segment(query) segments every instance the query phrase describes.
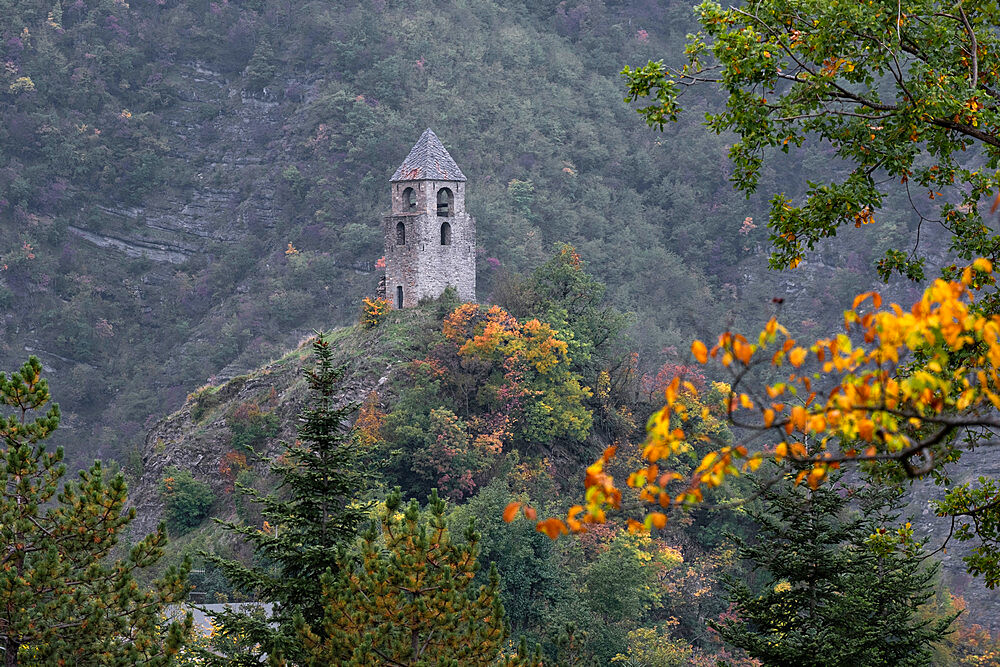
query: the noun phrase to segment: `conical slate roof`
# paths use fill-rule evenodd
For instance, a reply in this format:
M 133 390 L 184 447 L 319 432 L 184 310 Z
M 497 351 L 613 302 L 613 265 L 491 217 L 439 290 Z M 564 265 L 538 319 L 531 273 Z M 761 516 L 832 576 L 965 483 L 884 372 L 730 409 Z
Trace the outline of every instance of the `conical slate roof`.
M 433 131 L 428 128 L 423 133 L 403 162 L 393 175 L 389 182 L 425 180 L 467 181 L 465 176 Z

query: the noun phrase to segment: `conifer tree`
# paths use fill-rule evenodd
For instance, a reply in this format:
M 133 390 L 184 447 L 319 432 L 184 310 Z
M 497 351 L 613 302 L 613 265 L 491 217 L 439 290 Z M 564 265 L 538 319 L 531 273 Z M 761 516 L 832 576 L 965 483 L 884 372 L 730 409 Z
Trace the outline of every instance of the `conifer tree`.
M 323 617 L 320 578 L 328 570 L 337 571 L 340 551 L 355 540 L 370 509 L 356 500 L 365 487 L 365 477 L 347 433 L 347 420 L 356 405 L 337 406 L 336 390 L 344 371 L 333 366 L 333 353 L 328 341 L 321 334 L 313 343 L 315 366 L 304 373 L 312 397 L 299 416 L 298 439 L 270 468 L 280 481 L 276 491 L 266 495 L 238 484 L 239 491 L 261 507 L 263 527 L 223 521 L 225 526 L 245 539 L 253 549 L 257 561 L 250 565 L 205 553 L 206 558 L 221 568 L 234 587 L 255 595 L 260 601 L 274 603 L 271 617 L 225 611 L 214 618 L 222 633 L 238 639 L 246 654 L 228 657 L 225 664 L 258 664 L 265 654 L 275 661 L 283 656 L 296 660 L 299 647 L 292 619 L 298 615 L 317 626 Z
M 59 405 L 50 403 L 50 392 L 39 360 L 33 356 L 16 373 L 0 375 L 0 403 L 10 410 L 0 417 L 0 611 L 0 646 L 4 664 L 168 665 L 191 630 L 191 616 L 162 625 L 166 607 L 186 597 L 188 562 L 169 570 L 148 589 L 137 584 L 135 573 L 154 564 L 162 555 L 167 536 L 163 526 L 131 547 L 126 558 L 111 560 L 111 554 L 136 512 L 125 508 L 127 488 L 122 473 L 108 477 L 99 462 L 59 489 L 65 470 L 62 448 L 48 452 L 44 440 L 60 425 Z
M 930 664 L 932 644 L 944 636 L 954 618 L 934 618 L 917 615 L 918 608 L 933 595 L 932 582 L 938 566 L 927 566 L 918 550 L 897 539 L 903 533 L 889 531 L 883 526 L 897 519 L 895 490 L 867 487 L 856 496 L 864 516 L 850 510 L 851 492 L 838 484 L 825 484 L 815 489 L 788 483 L 761 489 L 765 508 L 749 513 L 756 530 L 756 542 L 738 539 L 739 555 L 765 576 L 762 589 L 755 591 L 744 582 L 731 577 L 726 583 L 735 614 L 721 622 L 709 622 L 727 644 L 744 649 L 768 667 L 861 667 L 887 665 L 914 667 Z
M 381 518 L 381 531 L 372 526 L 363 538 L 360 561 L 323 576 L 325 612 L 321 629 L 301 621 L 299 633 L 308 652 L 310 665 L 405 666 L 495 665 L 509 631 L 499 593 L 499 577 L 492 567 L 488 584 L 476 588 L 475 583 L 479 537 L 471 520 L 461 544 L 452 541 L 445 517 L 446 504 L 434 490 L 429 501 L 430 517 L 422 522 L 416 500 L 403 507 L 399 489 L 388 496 Z M 538 663 L 523 647 L 518 656 L 500 664 L 529 665 Z

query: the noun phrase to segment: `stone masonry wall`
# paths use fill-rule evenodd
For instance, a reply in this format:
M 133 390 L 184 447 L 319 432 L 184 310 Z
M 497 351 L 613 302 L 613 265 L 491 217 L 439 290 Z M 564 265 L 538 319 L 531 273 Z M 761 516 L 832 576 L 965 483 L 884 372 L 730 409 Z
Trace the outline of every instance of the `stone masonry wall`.
M 422 245 L 419 254 L 419 298 L 433 298 L 439 296 L 448 285 L 455 287 L 463 302 L 476 302 L 475 283 L 476 276 L 475 269 L 475 220 L 470 216 L 463 213 L 451 217 L 421 216 L 421 225 L 426 227 L 423 235 L 427 240 L 426 245 Z M 451 245 L 441 245 L 441 225 L 445 222 L 451 225 Z
M 386 296 L 397 307 L 397 287 L 403 287 L 403 308 L 414 307 L 421 299 L 438 297 L 447 286 L 454 286 L 463 301 L 472 302 L 476 300 L 476 282 L 475 251 L 476 245 L 475 220 L 464 211 L 465 183 L 450 181 L 402 181 L 392 183 L 392 212 L 383 219 L 386 269 Z M 452 190 L 453 196 L 452 214 L 446 217 L 437 215 L 437 191 L 444 186 Z M 410 209 L 402 195 L 409 186 L 414 189 L 416 196 L 416 210 Z M 451 244 L 441 245 L 441 227 L 446 221 L 451 227 Z M 405 227 L 405 245 L 397 245 L 397 226 L 401 222 Z

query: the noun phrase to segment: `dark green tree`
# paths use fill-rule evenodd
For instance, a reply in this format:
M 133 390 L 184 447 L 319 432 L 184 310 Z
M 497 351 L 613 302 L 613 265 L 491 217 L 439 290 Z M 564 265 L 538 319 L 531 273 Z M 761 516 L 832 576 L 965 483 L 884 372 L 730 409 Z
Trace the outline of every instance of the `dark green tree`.
M 462 543 L 453 541 L 447 526 L 445 502 L 433 491 L 429 500 L 430 517 L 423 521 L 416 500 L 404 507 L 398 488 L 388 496 L 380 520 L 380 531 L 373 525 L 363 538 L 360 561 L 345 563 L 337 574 L 327 572 L 322 579 L 325 611 L 320 633 L 303 621 L 299 633 L 309 653 L 308 665 L 406 666 L 495 665 L 510 631 L 499 594 L 499 576 L 493 567 L 487 585 L 475 586 L 479 537 L 473 520 L 467 525 Z
M 33 355 L 16 373 L 0 375 L 0 402 L 9 412 L 0 418 L 0 548 L 0 643 L 4 664 L 168 665 L 191 630 L 191 616 L 162 625 L 165 608 L 186 598 L 189 562 L 170 569 L 148 589 L 138 584 L 135 574 L 160 560 L 167 537 L 163 526 L 131 547 L 126 557 L 115 560 L 110 556 L 135 515 L 134 509 L 126 509 L 127 491 L 123 474 L 108 476 L 99 462 L 59 489 L 65 470 L 62 448 L 48 452 L 44 440 L 60 425 L 59 405 L 51 403 L 47 380 L 43 379 L 41 362 Z
M 769 667 L 861 667 L 881 665 L 919 666 L 930 664 L 932 644 L 944 636 L 954 618 L 930 618 L 917 614 L 919 608 L 933 596 L 932 583 L 938 567 L 927 565 L 918 548 L 898 537 L 907 533 L 907 527 L 895 532 L 884 527 L 898 518 L 895 490 L 866 488 L 856 493 L 838 482 L 812 489 L 785 481 L 761 491 L 763 508 L 748 513 L 758 533 L 755 542 L 737 539 L 739 556 L 750 564 L 762 583 L 754 588 L 733 576 L 726 581 L 734 616 L 710 623 L 725 643 L 740 648 Z
M 222 521 L 227 528 L 247 541 L 257 557 L 252 565 L 206 553 L 205 557 L 224 571 L 232 585 L 274 605 L 271 618 L 228 611 L 216 616 L 222 633 L 240 638 L 246 654 L 227 657 L 227 664 L 258 664 L 265 654 L 275 659 L 284 656 L 296 662 L 300 648 L 293 621 L 297 615 L 318 627 L 324 615 L 319 580 L 326 571 L 339 571 L 342 549 L 354 541 L 370 510 L 366 504 L 357 501 L 367 484 L 348 434 L 347 419 L 357 406 L 337 404 L 337 388 L 344 371 L 334 367 L 332 347 L 322 334 L 313 342 L 315 365 L 304 373 L 312 397 L 299 416 L 298 438 L 270 468 L 280 481 L 276 490 L 268 495 L 237 483 L 238 491 L 261 508 L 264 526 Z
M 621 342 L 619 337 L 628 323 L 628 318 L 605 299 L 606 285 L 585 270 L 583 261 L 573 245 L 563 243 L 555 245 L 555 254 L 527 277 L 510 276 L 498 287 L 497 300 L 517 318 L 537 317 L 559 329 L 572 331 L 570 354 L 576 367 L 595 373 L 609 362 L 614 344 Z

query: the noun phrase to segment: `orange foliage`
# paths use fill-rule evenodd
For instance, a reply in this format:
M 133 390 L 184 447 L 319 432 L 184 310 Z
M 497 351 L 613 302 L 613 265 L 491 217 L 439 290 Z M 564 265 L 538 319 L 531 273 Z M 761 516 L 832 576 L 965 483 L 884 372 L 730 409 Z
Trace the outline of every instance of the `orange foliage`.
M 498 306 L 492 306 L 484 312 L 478 304 L 463 304 L 445 318 L 442 330 L 446 338 L 459 345 L 459 355 L 463 357 L 498 360 L 514 357 L 522 359 L 541 373 L 546 373 L 557 364 L 567 361 L 568 347 L 566 342 L 556 337 L 558 332 L 548 324 L 535 319 L 522 323 Z
M 734 380 L 728 398 L 727 420 L 751 433 L 744 442 L 711 448 L 691 474 L 685 476 L 668 468 L 672 456 L 692 451 L 693 443 L 714 444 L 709 435 L 695 434 L 691 427 L 707 418 L 708 407 L 695 414 L 687 397 L 697 398 L 698 389 L 676 377 L 664 390 L 665 406 L 650 418 L 642 456 L 644 465 L 627 480 L 645 502 L 663 507 L 699 503 L 706 489 L 720 486 L 729 477 L 756 470 L 766 458 L 780 465 L 793 462 L 802 469 L 795 481 L 815 488 L 845 461 L 895 461 L 913 476 L 925 473 L 933 463 L 934 447 L 961 427 L 1000 427 L 993 410 L 1000 407 L 1000 315 L 983 316 L 972 308 L 976 286 L 993 282 L 991 262 L 981 259 L 965 269 L 961 281 L 936 280 L 908 312 L 894 303 L 884 310 L 878 293 L 860 294 L 844 315 L 845 333 L 800 346 L 774 318 L 768 322 L 753 342 L 743 335 L 724 331 L 711 349 L 695 340 L 691 355 L 700 363 L 719 362 Z M 618 509 L 621 495 L 604 466 L 614 454 L 613 447 L 586 470 L 584 514 L 575 507 L 560 524 L 575 531 L 585 530 L 588 522 L 604 522 L 606 509 Z M 785 379 L 765 386 L 740 389 L 756 366 L 791 369 Z M 925 360 L 904 377 L 895 373 L 906 356 L 917 353 Z M 632 529 L 663 525 L 665 514 L 648 515 L 644 524 L 629 521 Z M 540 522 L 539 529 L 556 537 L 555 522 Z M 750 450 L 764 436 L 772 446 Z M 828 387 L 821 395 L 818 388 L 821 382 Z
M 379 442 L 382 424 L 385 415 L 380 408 L 377 392 L 372 390 L 360 408 L 353 432 L 357 442 L 362 449 L 370 449 Z
M 366 329 L 376 328 L 382 322 L 385 316 L 392 308 L 392 304 L 388 299 L 381 297 L 373 299 L 365 297 L 362 303 L 362 311 L 360 321 L 361 326 Z

